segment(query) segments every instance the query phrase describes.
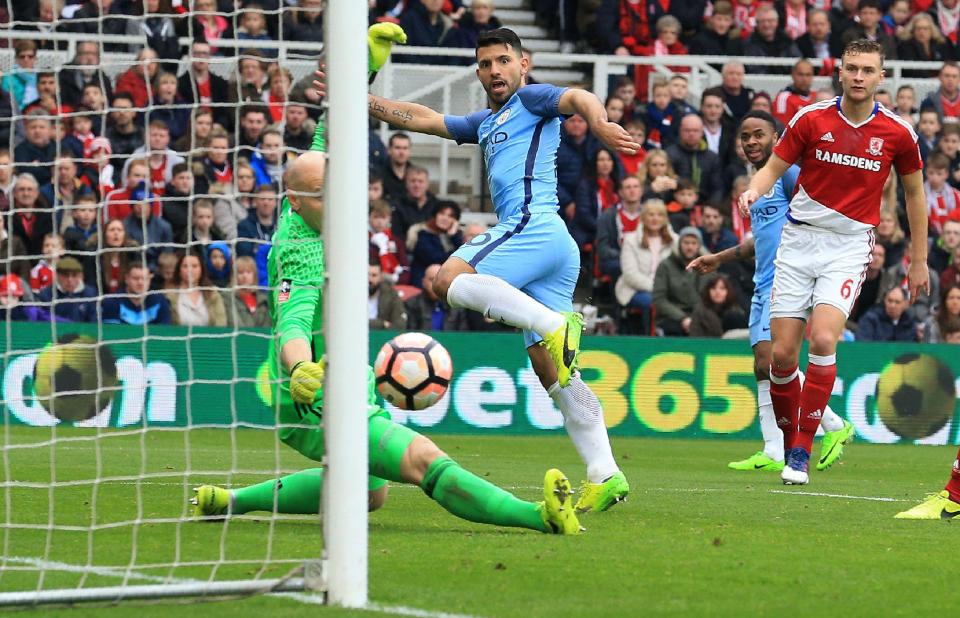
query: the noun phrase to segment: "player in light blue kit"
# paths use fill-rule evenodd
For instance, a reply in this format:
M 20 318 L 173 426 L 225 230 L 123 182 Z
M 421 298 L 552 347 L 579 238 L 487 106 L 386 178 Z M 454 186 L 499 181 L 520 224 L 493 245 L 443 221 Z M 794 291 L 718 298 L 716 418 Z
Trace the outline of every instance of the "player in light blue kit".
M 481 146 L 488 171 L 488 182 L 499 224 L 462 247 L 443 265 L 433 289 L 452 306 L 466 308 L 524 330 L 524 338 L 534 371 L 563 414 L 565 427 L 588 470 L 576 508 L 580 511 L 603 511 L 627 496 L 629 486 L 613 457 L 599 400 L 577 374 L 576 363 L 582 329 L 582 316 L 572 311 L 573 292 L 580 270 L 579 251 L 558 212 L 556 159 L 562 115 L 581 114 L 599 139 L 612 149 L 632 154 L 640 147 L 620 125 L 608 122 L 604 106 L 596 96 L 584 90 L 546 85 L 524 85 L 529 63 L 522 56 L 520 39 L 509 29 L 501 28 L 482 33 L 476 46 L 477 75 L 488 96 L 489 108 L 466 116 L 445 116 L 424 106 L 369 96 L 370 116 L 405 129 Z
M 784 466 L 784 450 L 783 435 L 776 422 L 770 392 L 769 368 L 772 361 L 770 327 L 770 294 L 774 278 L 774 263 L 779 246 L 781 233 L 800 168 L 794 165 L 776 182 L 770 192 L 762 196 L 751 206 L 750 213 L 752 236 L 739 245 L 718 253 L 698 257 L 688 265 L 688 269 L 704 273 L 714 272 L 722 263 L 756 257 L 756 268 L 754 277 L 755 291 L 752 299 L 749 324 L 751 345 L 754 351 L 760 425 L 764 441 L 764 448 L 745 460 L 730 463 L 728 467 L 738 470 L 782 470 Z M 775 121 L 771 115 L 762 111 L 750 111 L 743 118 L 740 128 L 740 140 L 746 157 L 756 170 L 762 168 L 771 156 L 777 137 Z M 817 470 L 826 470 L 841 457 L 844 445 L 853 440 L 854 426 L 838 416 L 827 406 L 821 422 L 825 431 Z

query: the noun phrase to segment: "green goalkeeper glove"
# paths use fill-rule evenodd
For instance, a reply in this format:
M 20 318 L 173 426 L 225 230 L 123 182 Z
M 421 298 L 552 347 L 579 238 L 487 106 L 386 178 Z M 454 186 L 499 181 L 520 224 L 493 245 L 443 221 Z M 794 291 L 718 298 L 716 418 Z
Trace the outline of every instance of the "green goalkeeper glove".
M 290 385 L 291 397 L 295 403 L 301 404 L 312 405 L 317 397 L 317 393 L 322 389 L 325 372 L 325 363 L 323 359 L 319 362 L 301 361 L 295 364 L 291 372 Z
M 369 50 L 368 65 L 368 72 L 369 82 L 372 83 L 377 73 L 387 61 L 391 52 L 393 42 L 405 44 L 407 40 L 406 34 L 398 24 L 387 22 L 381 22 L 370 26 L 368 30 L 368 46 Z

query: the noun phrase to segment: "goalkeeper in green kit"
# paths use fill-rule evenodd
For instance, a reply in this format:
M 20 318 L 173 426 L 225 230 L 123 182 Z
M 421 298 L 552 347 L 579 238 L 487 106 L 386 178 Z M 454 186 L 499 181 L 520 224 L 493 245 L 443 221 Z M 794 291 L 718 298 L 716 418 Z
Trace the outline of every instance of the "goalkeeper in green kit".
M 275 402 L 279 401 L 279 439 L 308 458 L 321 462 L 325 451 L 323 425 L 323 380 L 322 293 L 324 277 L 324 250 L 321 235 L 325 162 L 324 126 L 319 122 L 311 150 L 297 158 L 288 171 L 287 190 L 268 260 L 273 341 L 267 358 Z M 546 472 L 542 503 L 526 502 L 461 467 L 427 438 L 393 421 L 377 402 L 373 372 L 368 367 L 369 509 L 374 511 L 385 503 L 389 481 L 419 485 L 430 498 L 458 517 L 475 522 L 562 534 L 578 534 L 581 529 L 572 505 L 570 481 L 557 469 Z M 193 502 L 195 516 L 219 516 L 257 511 L 274 511 L 291 514 L 318 514 L 322 489 L 322 468 L 316 468 L 242 488 L 229 490 L 211 485 L 198 486 Z M 385 23 L 373 25 L 368 33 L 371 78 L 387 60 L 392 42 L 405 42 L 405 34 L 396 24 Z

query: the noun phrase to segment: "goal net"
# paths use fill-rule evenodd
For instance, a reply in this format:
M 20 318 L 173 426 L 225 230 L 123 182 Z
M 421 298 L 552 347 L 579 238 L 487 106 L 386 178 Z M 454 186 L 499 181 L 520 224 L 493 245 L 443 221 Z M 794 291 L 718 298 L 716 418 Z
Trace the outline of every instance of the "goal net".
M 276 435 L 277 401 L 266 363 L 270 339 L 266 258 L 284 188 L 284 170 L 297 154 L 309 149 L 321 105 L 310 84 L 319 59 L 322 18 L 337 19 L 334 9 L 314 0 L 257 3 L 225 13 L 215 0 L 175 1 L 173 11 L 156 13 L 165 2 L 130 2 L 103 15 L 55 0 L 26 3 L 7 0 L 0 46 L 0 336 L 2 343 L 2 484 L 0 605 L 193 595 L 222 596 L 321 588 L 324 579 L 314 567 L 325 551 L 319 515 L 281 515 L 275 508 L 222 521 L 197 521 L 190 500 L 197 485 L 240 487 L 320 465 L 282 444 Z M 342 20 L 346 33 L 327 27 L 330 47 L 345 33 L 364 44 L 365 7 Z M 333 189 L 366 190 L 365 173 L 347 171 Z M 352 264 L 363 290 L 366 255 L 344 251 L 336 258 Z M 366 208 L 346 223 L 360 235 L 365 226 Z M 365 47 L 361 48 L 356 72 L 365 87 Z M 366 326 L 356 349 L 366 358 Z M 353 132 L 366 134 L 365 115 Z M 339 168 L 366 169 L 356 160 Z M 337 2 L 341 18 L 349 3 Z

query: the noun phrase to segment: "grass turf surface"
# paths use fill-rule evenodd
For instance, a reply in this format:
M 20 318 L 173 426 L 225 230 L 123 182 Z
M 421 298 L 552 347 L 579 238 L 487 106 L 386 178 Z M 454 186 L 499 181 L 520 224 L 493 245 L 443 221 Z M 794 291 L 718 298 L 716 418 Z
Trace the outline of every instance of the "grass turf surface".
M 574 539 L 501 529 L 456 520 L 415 488 L 394 486 L 386 507 L 370 516 L 370 598 L 378 604 L 484 616 L 756 615 L 782 611 L 843 615 L 939 613 L 955 588 L 953 552 L 960 530 L 950 523 L 897 521 L 892 516 L 943 486 L 956 447 L 879 446 L 854 443 L 841 463 L 826 473 L 811 472 L 811 486 L 784 488 L 777 473 L 729 471 L 725 462 L 752 454 L 758 444 L 734 441 L 615 438 L 614 447 L 633 488 L 629 501 L 604 514 L 581 517 L 588 533 Z M 295 563 L 263 564 L 264 559 L 313 559 L 321 553 L 320 525 L 308 518 L 241 517 L 227 523 L 154 523 L 110 526 L 117 522 L 184 517 L 189 488 L 202 482 L 225 483 L 224 469 L 274 470 L 292 471 L 312 465 L 288 448 L 275 449 L 272 433 L 218 430 L 158 431 L 132 435 L 106 434 L 98 442 L 69 439 L 93 434 L 83 430 L 58 430 L 56 448 L 39 444 L 51 438 L 50 429 L 8 428 L 8 444 L 36 446 L 5 449 L 6 481 L 48 483 L 54 459 L 57 483 L 52 512 L 57 526 L 77 526 L 77 531 L 6 527 L 3 550 L 8 562 L 0 577 L 0 592 L 37 588 L 37 573 L 14 569 L 34 560 L 108 568 L 87 576 L 85 585 L 117 585 L 128 566 L 190 561 L 251 560 L 244 565 L 137 568 L 130 584 L 153 583 L 149 578 L 170 576 L 187 579 L 273 577 L 284 575 Z M 566 437 L 489 437 L 437 436 L 437 443 L 466 467 L 530 500 L 538 499 L 544 469 L 557 465 L 577 484 L 584 471 Z M 332 616 L 362 614 L 309 606 L 288 598 L 260 597 L 207 604 L 204 611 L 285 616 L 319 611 Z M 46 525 L 52 511 L 47 489 L 19 486 L 2 495 L 3 509 L 17 525 Z M 177 609 L 173 603 L 43 609 L 44 616 L 166 616 Z M 42 582 L 45 588 L 79 585 L 81 573 L 50 569 Z M 234 486 L 265 479 L 266 475 L 235 474 Z M 810 495 L 814 493 L 886 498 L 882 501 Z M 95 486 L 68 482 L 96 478 L 116 478 Z M 93 521 L 100 527 L 92 536 L 85 530 Z M 148 474 L 142 484 L 125 477 Z M 188 469 L 209 474 L 182 475 Z

